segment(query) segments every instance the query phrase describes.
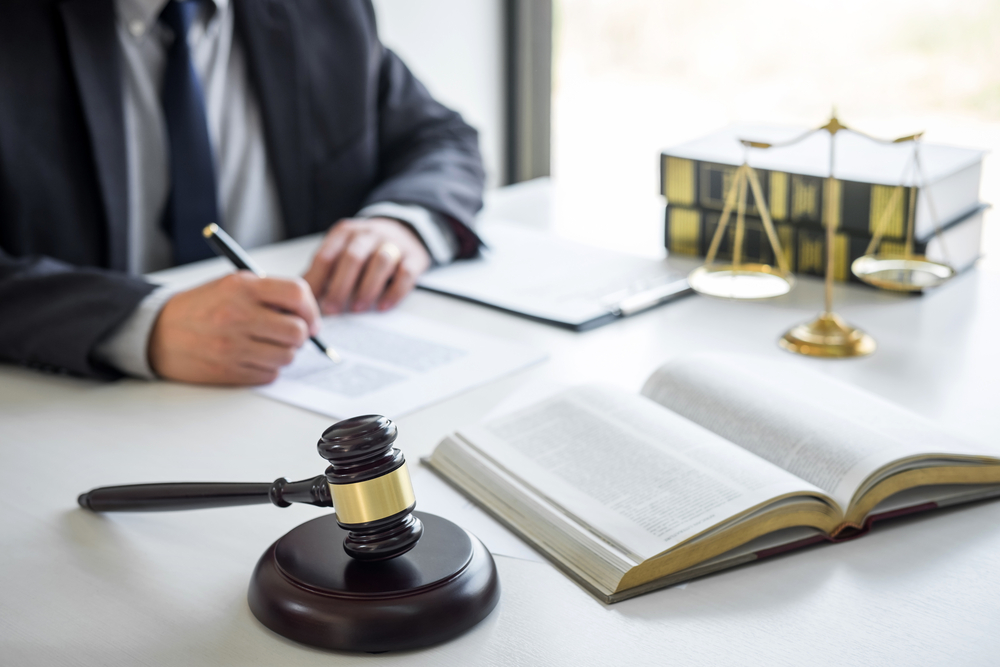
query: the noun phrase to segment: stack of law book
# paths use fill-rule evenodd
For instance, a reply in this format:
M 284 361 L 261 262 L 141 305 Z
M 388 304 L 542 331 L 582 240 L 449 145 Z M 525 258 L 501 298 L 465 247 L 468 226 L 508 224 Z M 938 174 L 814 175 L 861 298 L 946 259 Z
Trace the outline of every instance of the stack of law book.
M 1000 447 L 975 444 L 872 394 L 793 364 L 726 356 L 705 355 L 676 360 L 654 371 L 639 395 L 601 386 L 582 386 L 494 417 L 443 439 L 426 463 L 515 532 L 601 601 L 611 603 L 659 588 L 805 546 L 856 538 L 886 519 L 1000 495 Z
M 824 275 L 826 199 L 833 196 L 832 223 L 838 229 L 834 249 L 834 277 L 838 280 L 856 280 L 850 272 L 850 263 L 865 252 L 880 220 L 883 224 L 882 254 L 903 253 L 912 187 L 917 189 L 914 234 L 914 252 L 948 264 L 959 272 L 973 265 L 980 255 L 983 213 L 987 206 L 978 200 L 983 151 L 924 143 L 919 146 L 922 176 L 911 167 L 914 143 L 880 144 L 850 132 L 837 132 L 833 187 L 828 186 L 830 136 L 820 131 L 794 146 L 745 150 L 738 139 L 777 143 L 801 135 L 803 128 L 736 126 L 661 152 L 661 193 L 666 197 L 665 244 L 670 253 L 704 257 L 717 226 L 733 176 L 745 155 L 760 177 L 767 205 L 790 267 L 798 274 Z M 775 263 L 753 195 L 746 193 L 747 233 L 744 255 L 749 262 Z M 723 261 L 731 257 L 735 223 L 735 211 L 717 256 Z M 902 196 L 894 197 L 895 187 L 903 185 Z

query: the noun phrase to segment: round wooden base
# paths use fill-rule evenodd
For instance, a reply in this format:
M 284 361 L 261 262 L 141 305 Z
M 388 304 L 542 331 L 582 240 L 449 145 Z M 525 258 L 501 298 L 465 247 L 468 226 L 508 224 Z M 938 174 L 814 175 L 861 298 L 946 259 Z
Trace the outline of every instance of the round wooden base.
M 360 562 L 347 555 L 342 545 L 347 532 L 338 525 L 335 515 L 326 515 L 295 528 L 272 545 L 258 562 L 249 585 L 248 600 L 251 611 L 266 627 L 289 639 L 321 648 L 351 651 L 378 652 L 418 648 L 446 641 L 471 628 L 489 614 L 499 600 L 499 582 L 493 558 L 479 540 L 450 521 L 431 514 L 413 512 L 424 524 L 424 534 L 412 550 L 390 561 Z

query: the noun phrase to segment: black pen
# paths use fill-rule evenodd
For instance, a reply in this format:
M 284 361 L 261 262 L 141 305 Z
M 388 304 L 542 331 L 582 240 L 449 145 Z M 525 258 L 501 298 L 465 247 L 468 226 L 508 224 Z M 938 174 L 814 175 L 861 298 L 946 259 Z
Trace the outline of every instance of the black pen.
M 247 270 L 259 277 L 265 277 L 265 273 L 260 269 L 240 246 L 222 229 L 217 224 L 213 223 L 203 228 L 203 234 L 208 243 L 217 254 L 227 258 L 239 269 Z M 311 336 L 310 339 L 320 351 L 335 363 L 339 363 L 343 360 L 334 349 L 325 345 L 315 336 Z

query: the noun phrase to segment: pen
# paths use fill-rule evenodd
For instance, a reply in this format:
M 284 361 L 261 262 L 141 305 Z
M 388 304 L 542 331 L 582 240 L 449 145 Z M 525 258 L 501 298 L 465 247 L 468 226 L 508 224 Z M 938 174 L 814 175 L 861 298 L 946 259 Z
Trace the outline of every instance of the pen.
M 216 253 L 227 258 L 239 269 L 247 270 L 259 277 L 265 277 L 265 273 L 260 269 L 240 246 L 222 229 L 216 223 L 211 223 L 203 229 L 203 236 Z M 325 345 L 316 336 L 310 336 L 310 340 L 323 354 L 336 363 L 340 363 L 342 359 L 334 349 Z
M 677 279 L 669 282 L 626 297 L 617 302 L 611 309 L 614 314 L 623 317 L 629 316 L 653 307 L 685 292 L 690 290 L 686 280 Z

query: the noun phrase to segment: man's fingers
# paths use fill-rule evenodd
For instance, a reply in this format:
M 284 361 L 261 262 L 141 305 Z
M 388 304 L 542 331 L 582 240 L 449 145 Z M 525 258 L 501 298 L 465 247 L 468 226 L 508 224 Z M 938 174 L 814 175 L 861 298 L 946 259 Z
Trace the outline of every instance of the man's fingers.
M 250 325 L 249 333 L 251 338 L 265 342 L 297 349 L 303 345 L 310 335 L 310 331 L 305 321 L 299 316 L 276 311 L 270 308 L 261 307 Z
M 310 333 L 310 321 L 318 327 L 318 310 L 309 288 L 302 279 L 257 278 L 245 270 L 174 295 L 167 301 L 155 322 L 149 339 L 148 352 L 151 367 L 162 377 L 189 382 L 233 385 L 261 384 L 273 381 L 281 367 L 291 362 L 298 348 Z
M 369 310 L 374 304 L 382 310 L 395 304 L 413 288 L 416 277 L 430 266 L 430 256 L 417 234 L 407 224 L 395 219 L 375 217 L 364 219 L 347 219 L 339 221 L 327 234 L 305 276 L 325 315 L 347 311 L 353 299 L 355 311 Z M 399 262 L 411 261 L 401 275 L 402 281 L 393 288 Z
M 326 289 L 322 304 L 322 309 L 324 313 L 330 314 L 344 311 L 353 292 L 359 276 L 365 264 L 376 249 L 379 241 L 376 235 L 364 233 L 359 233 L 354 235 L 336 261 L 334 271 Z
M 294 358 L 296 348 L 251 338 L 246 340 L 239 356 L 241 365 L 258 368 L 258 369 L 275 371 L 291 363 Z
M 268 384 L 277 379 L 279 373 L 279 369 L 273 369 L 263 368 L 249 364 L 238 364 L 229 369 L 228 376 L 222 384 L 245 385 L 259 385 Z
M 396 270 L 401 258 L 401 252 L 398 247 L 390 243 L 383 243 L 371 257 L 365 267 L 357 288 L 352 309 L 356 312 L 368 311 L 385 290 L 388 282 Z
M 383 311 L 393 307 L 414 288 L 417 279 L 421 272 L 418 261 L 414 259 L 407 258 L 397 266 L 390 285 L 377 304 L 377 309 Z
M 310 287 L 316 299 L 319 300 L 323 298 L 326 286 L 329 281 L 336 260 L 352 237 L 357 227 L 345 221 L 334 226 L 324 239 L 313 258 L 311 265 L 303 276 Z
M 311 335 L 318 333 L 320 326 L 320 315 L 318 306 L 308 285 L 303 279 L 261 278 L 253 286 L 255 295 L 259 302 L 270 307 L 299 317 L 304 320 Z

